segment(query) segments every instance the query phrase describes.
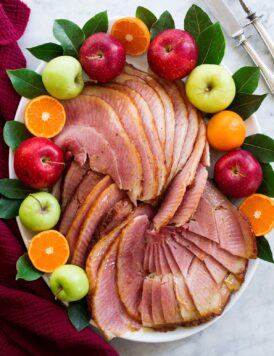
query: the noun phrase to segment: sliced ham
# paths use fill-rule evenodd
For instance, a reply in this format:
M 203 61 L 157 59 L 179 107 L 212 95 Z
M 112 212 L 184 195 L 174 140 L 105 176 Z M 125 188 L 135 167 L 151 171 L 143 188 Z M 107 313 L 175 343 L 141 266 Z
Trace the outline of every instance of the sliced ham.
M 114 89 L 106 87 L 101 87 L 97 85 L 89 85 L 83 90 L 82 94 L 96 96 L 106 101 L 114 110 L 117 114 L 126 132 L 139 153 L 142 165 L 143 177 L 143 188 L 141 198 L 143 200 L 151 200 L 157 196 L 158 188 L 158 178 L 155 164 L 155 160 L 150 149 L 143 127 L 142 122 L 139 116 L 137 109 L 128 96 L 128 95 Z
M 92 97 L 84 95 L 81 95 L 76 98 L 69 100 L 63 102 L 64 108 L 65 106 L 67 124 L 62 133 L 71 125 L 74 125 L 82 127 L 93 127 L 100 135 L 101 133 L 114 151 L 116 156 L 119 169 L 119 174 L 122 181 L 122 188 L 128 191 L 134 203 L 139 196 L 140 196 L 142 188 L 141 184 L 142 178 L 142 168 L 139 155 L 135 147 L 130 140 L 121 123 L 117 115 L 110 105 L 98 97 Z M 89 145 L 94 145 L 94 142 L 89 140 Z M 77 132 L 75 137 L 71 137 L 77 141 Z M 90 162 L 91 168 L 92 168 L 92 162 Z M 119 182 L 115 183 L 119 186 Z
M 116 240 L 110 248 L 102 263 L 98 273 L 96 287 L 93 295 L 90 299 L 91 303 L 90 309 L 92 310 L 92 316 L 98 327 L 108 340 L 116 336 L 120 336 L 129 331 L 140 329 L 140 324 L 133 320 L 127 313 L 119 297 L 116 284 L 116 264 L 118 249 L 118 240 Z
M 181 226 L 188 222 L 193 215 L 197 209 L 198 205 L 206 184 L 208 175 L 207 169 L 203 165 L 199 164 L 197 171 L 196 176 L 193 183 L 186 191 L 185 195 L 172 220 L 171 219 L 171 224 L 174 224 L 176 226 Z
M 80 229 L 86 217 L 89 210 L 93 204 L 100 195 L 112 182 L 111 178 L 109 176 L 105 176 L 102 180 L 100 180 L 90 192 L 81 206 L 78 210 L 77 213 L 68 230 L 66 236 L 70 249 L 70 259 L 72 258 L 80 231 Z
M 160 194 L 166 181 L 166 173 L 165 159 L 164 152 L 159 139 L 157 131 L 152 114 L 149 107 L 147 103 L 140 94 L 136 91 L 126 86 L 120 84 L 114 83 L 110 83 L 105 86 L 121 91 L 129 96 L 138 110 L 148 142 L 156 163 L 158 178 L 158 194 Z
M 78 238 L 72 258 L 72 264 L 75 264 L 81 267 L 84 267 L 89 253 L 92 246 L 95 242 L 94 236 L 93 236 L 97 226 L 108 211 L 119 201 L 125 197 L 125 193 L 119 189 L 115 183 L 113 183 L 106 188 L 94 202 L 91 206 L 81 227 L 80 233 Z
M 113 208 L 108 211 L 103 219 L 98 226 L 95 233 L 97 239 L 111 231 L 117 226 L 121 223 L 132 213 L 133 209 L 133 207 L 131 203 L 128 198 L 126 198 L 119 201 L 115 204 Z
M 171 82 L 158 78 L 159 82 L 163 85 L 172 102 L 174 110 L 175 118 L 174 144 L 173 154 L 173 158 L 171 167 L 169 175 L 167 179 L 166 186 L 172 180 L 178 170 L 177 170 L 187 131 L 188 125 L 188 115 L 184 101 L 175 83 Z
M 161 328 L 166 327 L 166 324 L 163 311 L 163 307 L 161 301 L 161 290 L 162 280 L 161 276 L 155 275 L 152 282 L 152 314 L 153 324 L 154 328 Z
M 201 162 L 205 167 L 210 167 L 210 149 L 208 141 L 207 140 L 205 146 L 202 157 Z
M 181 150 L 180 159 L 178 163 L 177 169 L 177 173 L 178 172 L 182 169 L 189 158 L 192 152 L 198 132 L 199 125 L 199 121 L 197 109 L 191 104 L 186 95 L 185 89 L 184 85 L 182 81 L 177 81 L 176 84 L 185 103 L 187 108 L 188 114 L 188 126 L 185 140 L 182 151 Z
M 155 244 L 151 244 L 149 251 L 148 262 L 148 269 L 150 273 L 152 273 L 156 272 L 156 268 L 154 256 L 155 254 L 154 252 L 155 248 Z
M 143 327 L 153 327 L 154 325 L 152 313 L 152 293 L 153 275 L 149 275 L 145 277 L 143 284 L 142 297 L 141 302 L 139 307 L 141 315 L 142 323 Z
M 84 177 L 87 172 L 89 168 L 87 161 L 83 166 L 79 166 L 76 161 L 72 161 L 70 165 L 64 178 L 62 190 L 62 202 L 61 206 L 63 211 L 72 197 L 76 189 Z
M 126 219 L 119 225 L 107 234 L 101 237 L 101 238 L 95 245 L 92 249 L 87 259 L 86 266 L 86 270 L 89 281 L 90 293 L 94 291 L 97 279 L 98 273 L 99 268 L 104 257 L 108 251 L 110 247 L 120 234 L 122 230 L 127 224 L 130 220 L 130 218 Z
M 188 325 L 193 324 L 200 320 L 201 316 L 198 311 L 189 292 L 187 285 L 183 276 L 184 275 L 175 275 L 177 276 L 173 276 L 174 284 L 174 288 L 177 301 L 179 306 L 180 312 L 183 322 L 184 325 Z
M 154 246 L 154 254 L 155 268 L 156 274 L 160 275 L 161 273 L 162 275 L 162 268 L 159 256 L 159 244 L 156 243 L 152 246 Z
M 131 65 L 127 64 L 126 65 L 123 71 L 127 74 L 134 75 L 142 79 L 157 92 L 162 102 L 164 108 L 165 120 L 165 155 L 167 171 L 169 173 L 172 163 L 174 144 L 175 121 L 175 117 L 173 104 L 165 88 L 168 84 L 165 82 L 162 83 L 162 85 L 158 82 L 156 76 L 151 75 L 146 72 L 140 70 Z
M 182 319 L 178 304 L 175 293 L 174 288 L 173 276 L 171 274 L 167 274 L 162 277 L 161 292 L 161 299 L 163 314 L 166 324 L 170 325 L 174 324 L 175 325 L 182 323 Z
M 171 221 L 175 214 L 182 201 L 186 191 L 186 189 L 192 182 L 195 176 L 196 171 L 203 152 L 204 147 L 206 138 L 205 125 L 204 120 L 200 121 L 198 137 L 193 151 L 187 163 L 181 171 L 177 175 L 173 180 L 170 185 L 165 194 L 162 202 L 158 211 L 153 220 L 153 223 L 156 230 L 159 230 L 163 226 L 167 225 Z
M 119 246 L 117 260 L 117 283 L 119 296 L 127 311 L 130 316 L 138 321 L 141 321 L 141 316 L 138 308 L 141 301 L 143 280 L 144 280 L 145 274 L 143 267 L 143 263 L 145 246 L 145 232 L 149 225 L 149 221 L 146 215 L 142 215 L 132 219 L 122 231 L 119 241 Z
M 247 264 L 247 260 L 241 257 L 235 256 L 220 248 L 218 244 L 208 239 L 194 233 L 190 232 L 186 230 L 184 231 L 182 230 L 179 237 L 176 236 L 176 241 L 184 246 L 187 246 L 187 241 L 191 242 L 216 260 L 227 269 L 238 277 L 244 276 L 246 270 Z
M 255 236 L 253 231 L 247 220 L 244 219 L 242 215 L 234 205 L 211 183 L 207 181 L 206 187 L 204 192 L 204 196 L 214 208 L 214 211 L 220 247 L 235 255 L 245 258 L 255 258 L 257 254 Z
M 165 147 L 165 114 L 163 105 L 161 100 L 157 92 L 142 79 L 136 76 L 122 73 L 113 80 L 116 82 L 122 84 L 134 90 L 139 93 L 148 104 L 154 119 L 155 125 L 157 129 L 158 135 L 163 148 Z
M 196 211 L 194 215 L 190 221 L 185 225 L 190 231 L 207 238 L 219 244 L 219 239 L 217 227 L 217 222 L 215 218 L 215 211 L 213 207 L 207 199 L 203 195 L 200 200 Z
M 50 190 L 51 194 L 60 202 L 61 202 L 62 187 L 63 181 L 63 177 L 61 177 L 54 185 Z
M 149 270 L 149 262 L 150 250 L 152 245 L 151 244 L 147 244 L 144 252 L 144 258 L 143 265 L 144 271 L 148 272 Z
M 220 287 L 213 279 L 202 261 L 195 257 L 192 262 L 186 277 L 186 283 L 193 299 L 195 305 L 202 317 L 208 319 L 212 317 L 221 313 L 227 302 L 231 294 L 225 284 Z
M 158 257 L 160 265 L 161 270 L 161 274 L 164 275 L 172 272 L 171 268 L 170 267 L 167 259 L 165 255 L 165 253 L 161 244 L 159 244 L 158 246 L 157 244 L 157 249 Z
M 90 192 L 95 186 L 103 177 L 102 175 L 95 172 L 89 170 L 86 174 L 76 190 L 75 193 L 66 207 L 63 213 L 59 226 L 59 230 L 62 234 L 66 235 L 69 228 L 77 212 L 84 202 L 87 196 Z
M 169 237 L 168 237 L 166 241 L 166 245 L 168 246 L 170 253 L 170 257 L 169 259 L 171 262 L 172 258 L 177 267 L 176 269 L 172 268 L 171 267 L 173 275 L 178 275 L 182 274 L 185 278 L 186 277 L 190 266 L 194 257 L 194 255 L 189 251 L 185 248 L 176 242 L 173 238 Z

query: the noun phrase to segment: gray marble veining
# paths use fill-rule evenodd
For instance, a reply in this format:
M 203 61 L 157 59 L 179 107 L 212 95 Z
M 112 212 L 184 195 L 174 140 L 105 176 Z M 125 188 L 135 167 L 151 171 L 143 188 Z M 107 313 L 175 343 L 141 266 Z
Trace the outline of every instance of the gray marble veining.
M 192 337 L 179 341 L 161 344 L 152 344 L 136 343 L 115 338 L 111 343 L 119 352 L 123 356 L 221 356 L 269 356 L 274 355 L 274 265 L 261 262 L 251 284 L 236 305 L 221 319 L 211 327 Z M 29 24 L 25 33 L 19 43 L 27 58 L 29 68 L 35 69 L 40 62 L 30 55 L 25 49 L 48 41 L 54 41 L 51 29 L 55 18 L 68 18 L 81 25 L 95 13 L 107 9 L 110 16 L 117 16 L 134 15 L 137 6 L 142 5 L 149 8 L 158 15 L 167 9 L 171 12 L 175 19 L 177 26 L 182 28 L 184 15 L 189 6 L 194 2 L 206 9 L 202 1 L 180 0 L 160 0 L 156 1 L 142 0 L 57 0 L 25 0 L 32 10 Z M 263 21 L 271 36 L 274 37 L 274 0 L 246 0 L 249 6 L 260 14 L 264 14 Z M 251 61 L 242 48 L 234 48 L 235 42 L 227 37 L 227 48 L 225 58 L 225 62 L 232 72 L 243 65 L 252 65 Z M 274 97 L 269 95 L 259 110 L 257 115 L 263 131 L 274 138 Z M 252 36 L 250 40 L 270 67 L 274 70 L 274 64 L 262 42 L 253 28 L 249 27 L 246 32 Z M 245 22 L 245 15 L 237 0 L 227 0 L 243 25 Z M 258 93 L 266 93 L 267 89 L 262 80 L 258 89 Z M 272 232 L 268 237 L 274 251 L 274 233 Z

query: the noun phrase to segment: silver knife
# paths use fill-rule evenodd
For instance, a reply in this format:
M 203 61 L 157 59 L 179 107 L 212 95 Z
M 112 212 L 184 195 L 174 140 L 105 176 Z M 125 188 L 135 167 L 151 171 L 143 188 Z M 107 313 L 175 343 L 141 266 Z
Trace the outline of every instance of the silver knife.
M 253 25 L 261 37 L 268 49 L 273 59 L 274 59 L 274 44 L 270 36 L 266 30 L 260 19 L 263 16 L 257 16 L 256 12 L 252 11 L 243 0 L 239 0 L 240 3 L 242 7 L 247 14 L 247 19 L 250 21 L 245 27 L 251 24 Z
M 244 31 L 238 20 L 236 18 L 227 5 L 224 0 L 204 0 L 204 1 L 211 11 L 214 16 L 218 19 L 228 35 L 236 39 L 241 46 L 245 49 L 253 61 L 260 69 L 263 77 L 268 87 L 272 94 L 274 94 L 274 74 L 267 66 L 262 60 L 258 54 L 248 41 L 244 33 Z

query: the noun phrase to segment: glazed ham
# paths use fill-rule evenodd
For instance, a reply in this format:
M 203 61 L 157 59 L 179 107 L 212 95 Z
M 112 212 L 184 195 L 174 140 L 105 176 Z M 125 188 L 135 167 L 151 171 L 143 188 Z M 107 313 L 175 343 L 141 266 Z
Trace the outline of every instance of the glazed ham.
M 76 98 L 70 100 L 63 103 L 66 111 L 67 119 L 67 125 L 60 135 L 64 136 L 71 125 L 84 128 L 84 131 L 88 126 L 94 128 L 97 132 L 103 136 L 113 150 L 115 154 L 119 170 L 119 176 L 122 182 L 122 184 L 118 181 L 115 182 L 119 187 L 129 192 L 132 199 L 135 203 L 137 198 L 141 196 L 142 187 L 141 183 L 142 179 L 142 169 L 139 154 L 126 133 L 117 115 L 110 105 L 98 97 L 92 97 L 84 95 L 81 95 Z M 88 154 L 89 147 L 94 145 L 94 142 L 87 140 L 85 148 L 85 152 Z M 74 137 L 70 135 L 66 138 L 77 142 L 77 135 Z M 55 141 L 59 145 L 58 135 Z M 92 161 L 89 162 L 92 169 Z M 111 173 L 109 172 L 98 172 L 101 173 Z M 115 176 L 111 178 L 115 180 Z
M 141 119 L 140 118 L 137 109 L 128 96 L 121 92 L 111 88 L 101 87 L 94 85 L 88 85 L 83 91 L 84 95 L 96 96 L 106 101 L 114 110 L 117 114 L 123 126 L 129 137 L 134 144 L 140 155 L 142 165 L 143 177 L 143 188 L 141 198 L 143 200 L 151 200 L 157 196 L 158 188 L 158 179 L 156 170 L 155 161 L 146 138 Z

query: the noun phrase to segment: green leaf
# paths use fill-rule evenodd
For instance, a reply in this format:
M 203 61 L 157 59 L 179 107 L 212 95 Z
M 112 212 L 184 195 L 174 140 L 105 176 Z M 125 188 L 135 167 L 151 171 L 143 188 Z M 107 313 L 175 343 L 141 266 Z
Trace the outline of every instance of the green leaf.
M 268 94 L 258 95 L 242 93 L 236 93 L 236 94 L 233 101 L 227 110 L 230 110 L 235 112 L 239 114 L 244 120 L 248 118 L 254 113 L 256 112 L 267 95 Z
M 263 163 L 267 163 L 274 162 L 274 140 L 270 137 L 267 136 L 263 134 L 256 134 L 246 137 L 244 142 L 242 146 L 242 148 L 252 153 L 259 161 Z
M 108 30 L 108 18 L 107 11 L 104 11 L 97 14 L 87 21 L 83 27 L 83 31 L 85 35 L 85 39 L 94 33 L 99 32 L 105 32 L 105 34 Z
M 173 19 L 171 15 L 168 11 L 164 11 L 156 22 L 153 23 L 150 30 L 151 38 L 152 39 L 153 39 L 161 32 L 167 29 L 173 29 L 175 28 L 175 24 Z
M 199 52 L 198 64 L 220 64 L 224 56 L 225 50 L 225 40 L 223 32 L 219 23 L 218 22 L 208 27 L 200 33 L 197 39 L 198 52 Z
M 24 124 L 20 122 L 14 121 L 7 121 L 4 127 L 3 132 L 3 137 L 6 144 L 13 150 L 14 150 L 24 141 L 28 138 L 32 137 L 31 133 L 29 132 Z
M 274 197 L 274 172 L 272 167 L 271 164 L 261 164 L 263 172 L 263 181 L 261 185 L 258 190 L 259 193 L 264 194 L 270 197 Z
M 193 4 L 188 11 L 185 17 L 184 22 L 184 29 L 190 33 L 194 38 L 196 41 L 198 37 L 198 36 L 207 28 L 213 24 L 208 15 L 198 6 L 194 4 Z
M 11 199 L 23 199 L 29 195 L 31 193 L 35 192 L 34 190 L 23 185 L 23 184 L 20 180 L 16 179 L 1 179 L 0 182 L 0 193 L 4 196 Z
M 74 302 L 70 302 L 68 308 L 68 313 L 69 319 L 73 325 L 77 330 L 78 331 L 80 331 L 89 325 L 90 317 L 88 312 L 88 308 L 86 298 L 82 299 L 82 300 Z
M 136 10 L 136 12 L 135 16 L 144 22 L 150 31 L 151 26 L 157 21 L 157 18 L 151 11 L 144 7 L 140 6 L 138 6 Z
M 63 55 L 63 47 L 55 43 L 49 42 L 51 43 L 47 43 L 30 48 L 27 48 L 30 53 L 37 58 L 43 60 L 47 62 L 59 56 Z
M 7 70 L 7 73 L 12 83 L 13 87 L 19 95 L 23 96 L 30 99 L 42 95 L 46 95 L 48 94 L 46 90 L 42 81 L 42 76 L 32 70 L 28 69 L 18 69 L 14 70 Z
M 22 200 L 13 200 L 7 199 L 2 197 L 1 199 L 0 197 L 0 218 L 3 219 L 11 219 L 16 217 L 17 216 L 18 216 L 20 206 L 22 202 Z
M 27 253 L 23 255 L 17 260 L 16 266 L 17 272 L 16 276 L 16 280 L 21 279 L 28 281 L 33 281 L 39 279 L 43 274 L 43 272 L 37 270 L 32 264 L 29 258 Z
M 241 68 L 237 71 L 234 73 L 233 77 L 236 87 L 236 91 L 239 92 L 243 93 L 252 94 L 256 89 L 257 88 L 260 76 L 260 71 L 258 67 L 247 66 Z
M 260 236 L 256 238 L 257 246 L 257 257 L 268 262 L 274 263 L 273 257 L 272 253 L 271 248 L 267 240 L 264 236 Z
M 64 55 L 72 56 L 78 58 L 79 56 L 79 50 L 82 44 L 85 39 L 85 35 L 81 28 L 77 25 L 69 20 L 63 19 L 58 19 L 54 21 L 53 29 L 53 33 L 56 39 L 60 42 L 62 46 L 64 51 Z

